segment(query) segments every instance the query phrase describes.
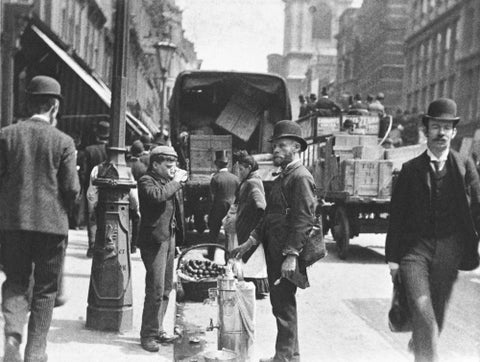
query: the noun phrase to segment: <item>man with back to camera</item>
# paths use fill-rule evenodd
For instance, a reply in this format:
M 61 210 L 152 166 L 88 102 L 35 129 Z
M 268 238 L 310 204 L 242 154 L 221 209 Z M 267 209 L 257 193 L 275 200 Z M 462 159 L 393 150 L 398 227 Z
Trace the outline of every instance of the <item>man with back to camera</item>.
M 438 361 L 438 338 L 444 324 L 444 317 L 448 301 L 459 270 L 473 270 L 479 265 L 478 244 L 478 233 L 480 222 L 480 182 L 473 160 L 462 156 L 450 148 L 451 141 L 456 135 L 459 118 L 456 114 L 456 104 L 452 99 L 441 98 L 430 103 L 427 114 L 422 119 L 427 135 L 427 151 L 404 164 L 392 193 L 389 227 L 386 240 L 386 260 L 389 264 L 392 280 L 398 279 L 405 287 L 412 320 L 413 333 L 409 346 L 414 352 L 416 362 Z
M 178 194 L 187 178 L 187 172 L 176 167 L 178 156 L 174 149 L 168 146 L 157 146 L 150 153 L 150 165 L 146 174 L 138 180 L 138 193 L 140 204 L 141 217 L 138 244 L 146 271 L 146 277 L 145 296 L 140 336 L 142 348 L 150 352 L 155 352 L 159 350 L 159 343 L 170 343 L 176 338 L 167 333 L 163 328 L 163 321 L 169 300 L 169 295 L 173 285 L 173 267 L 175 250 L 176 234 L 183 226 L 181 203 Z
M 240 258 L 251 248 L 261 242 L 265 248 L 268 280 L 270 287 L 270 297 L 273 313 L 276 319 L 277 327 L 277 334 L 274 357 L 260 360 L 262 362 L 275 362 L 300 361 L 298 338 L 296 296 L 297 286 L 303 289 L 309 287 L 306 268 L 297 262 L 299 254 L 314 223 L 314 216 L 316 205 L 315 186 L 313 177 L 301 162 L 300 155 L 307 147 L 307 143 L 303 138 L 300 126 L 295 122 L 288 120 L 276 122 L 273 136 L 271 140 L 273 148 L 274 165 L 282 168 L 279 176 L 274 180 L 271 191 L 267 200 L 267 206 L 262 221 L 250 235 L 249 240 L 231 252 L 232 257 Z
M 226 215 L 230 207 L 235 202 L 235 193 L 240 183 L 239 178 L 235 175 L 228 171 L 227 165 L 228 166 L 229 161 L 226 150 L 216 151 L 216 158 L 214 162 L 218 170 L 212 177 L 210 184 L 210 191 L 212 203 L 208 217 L 209 235 L 210 242 L 215 243 L 218 241 L 219 234 L 222 224 L 222 220 Z M 212 250 L 208 253 L 212 257 Z
M 27 106 L 31 118 L 0 130 L 0 239 L 2 239 L 2 262 L 6 276 L 2 289 L 2 310 L 5 322 L 4 329 L 5 338 L 4 361 L 22 361 L 18 347 L 22 342 L 22 334 L 29 310 L 28 333 L 24 356 L 26 362 L 47 361 L 46 346 L 64 255 L 65 244 L 68 233 L 68 208 L 74 201 L 80 190 L 76 167 L 75 146 L 72 138 L 55 128 L 57 116 L 62 98 L 60 84 L 52 78 L 45 76 L 37 76 L 32 79 L 27 88 Z M 31 280 L 33 285 L 33 291 L 30 304 L 28 298 Z

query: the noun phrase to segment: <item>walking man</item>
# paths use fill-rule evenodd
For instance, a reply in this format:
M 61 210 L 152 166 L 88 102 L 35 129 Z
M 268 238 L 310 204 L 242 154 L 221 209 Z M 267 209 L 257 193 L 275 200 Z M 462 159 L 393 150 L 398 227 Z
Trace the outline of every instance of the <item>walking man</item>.
M 266 362 L 274 362 L 300 361 L 298 338 L 296 298 L 297 287 L 305 288 L 309 286 L 306 270 L 298 261 L 299 254 L 314 223 L 314 214 L 316 205 L 315 188 L 313 177 L 300 161 L 300 152 L 306 151 L 307 143 L 303 138 L 300 126 L 295 122 L 288 120 L 284 120 L 277 123 L 274 128 L 274 134 L 271 140 L 273 147 L 274 165 L 281 167 L 281 172 L 274 182 L 268 200 L 263 220 L 250 235 L 247 241 L 231 253 L 235 257 L 240 258 L 251 248 L 262 241 L 266 254 L 268 280 L 270 287 L 270 297 L 272 308 L 277 324 L 276 352 L 274 357 L 260 360 Z
M 473 270 L 479 265 L 478 244 L 478 233 L 480 222 L 480 187 L 479 178 L 472 159 L 463 157 L 449 147 L 456 134 L 456 126 L 460 119 L 456 114 L 456 104 L 452 99 L 441 98 L 430 103 L 427 114 L 422 118 L 427 134 L 427 151 L 421 155 L 404 164 L 394 189 L 391 201 L 390 221 L 386 242 L 386 260 L 389 264 L 393 281 L 397 278 L 405 287 L 412 320 L 413 330 L 412 339 L 409 345 L 413 350 L 416 362 L 438 361 L 438 338 L 444 324 L 445 311 L 459 270 Z
M 208 217 L 209 235 L 210 242 L 216 243 L 218 238 L 223 219 L 226 215 L 230 207 L 235 202 L 235 193 L 240 183 L 240 181 L 237 176 L 229 172 L 227 167 L 229 160 L 226 151 L 216 151 L 216 159 L 214 161 L 218 171 L 213 176 L 210 183 L 210 191 L 212 203 Z
M 179 199 L 178 194 L 187 178 L 187 172 L 176 167 L 178 155 L 173 148 L 168 146 L 157 146 L 150 152 L 150 165 L 146 175 L 142 176 L 138 182 L 138 191 L 140 204 L 141 220 L 138 245 L 141 250 L 141 257 L 146 269 L 145 285 L 145 296 L 141 329 L 141 344 L 144 349 L 150 352 L 155 352 L 159 350 L 159 343 L 168 343 L 174 340 L 176 336 L 168 335 L 163 328 L 163 322 L 173 284 L 173 279 L 176 232 L 181 230 L 183 226 Z
M 68 208 L 74 201 L 80 190 L 76 167 L 75 148 L 73 139 L 55 128 L 57 116 L 62 98 L 60 84 L 52 78 L 45 76 L 36 76 L 31 81 L 27 89 L 27 105 L 31 118 L 0 130 L 0 231 L 2 242 L 2 262 L 6 276 L 2 289 L 2 310 L 5 321 L 5 344 L 4 361 L 22 361 L 18 347 L 22 342 L 22 334 L 30 307 L 30 315 L 28 323 L 28 334 L 24 356 L 26 362 L 47 361 L 46 346 L 58 284 L 58 279 L 63 261 L 65 242 L 68 232 Z M 31 279 L 33 282 L 33 293 L 30 306 L 28 298 Z
M 108 159 L 107 154 L 107 150 L 106 148 L 108 143 L 110 132 L 110 124 L 105 121 L 100 121 L 96 128 L 96 143 L 86 147 L 84 153 L 85 165 L 84 167 L 86 174 L 84 189 L 87 190 L 91 182 L 90 177 L 93 168 Z M 87 209 L 88 217 L 87 221 L 88 239 L 87 257 L 91 258 L 93 255 L 97 225 L 97 219 L 95 210 L 91 208 L 91 204 L 87 202 Z

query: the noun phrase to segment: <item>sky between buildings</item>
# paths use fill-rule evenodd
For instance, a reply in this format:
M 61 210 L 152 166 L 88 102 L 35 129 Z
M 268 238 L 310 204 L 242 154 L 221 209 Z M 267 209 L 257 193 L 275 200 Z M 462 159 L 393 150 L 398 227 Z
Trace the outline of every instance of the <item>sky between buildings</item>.
M 176 0 L 177 5 L 183 10 L 183 25 L 186 37 L 194 42 L 198 57 L 203 60 L 202 69 L 217 70 L 229 70 L 263 72 L 267 71 L 267 55 L 271 53 L 283 53 L 283 40 L 284 2 L 280 0 Z M 354 6 L 359 7 L 363 0 L 354 0 Z

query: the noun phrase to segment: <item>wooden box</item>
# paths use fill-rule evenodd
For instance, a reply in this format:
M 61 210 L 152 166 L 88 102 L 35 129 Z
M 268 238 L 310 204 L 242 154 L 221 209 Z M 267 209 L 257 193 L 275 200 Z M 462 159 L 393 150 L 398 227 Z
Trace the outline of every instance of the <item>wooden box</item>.
M 354 146 L 352 150 L 353 152 L 353 158 L 358 159 L 375 160 L 379 160 L 384 159 L 384 148 L 380 146 L 366 145 L 362 145 L 364 146 Z
M 403 163 L 404 163 L 416 157 L 424 152 L 427 148 L 426 144 L 418 144 L 416 145 L 406 146 L 397 148 L 385 149 L 385 159 L 392 161 L 393 165 L 393 170 L 401 170 Z
M 342 189 L 353 196 L 359 196 L 385 198 L 389 197 L 391 194 L 392 176 L 392 162 L 385 160 L 367 160 L 351 159 L 342 162 L 342 171 L 341 175 L 342 185 Z
M 342 147 L 346 148 L 347 147 L 351 149 L 355 146 L 368 145 L 378 145 L 378 137 L 373 135 L 353 135 L 342 132 L 333 134 L 335 137 L 335 147 Z
M 232 135 L 191 135 L 190 138 L 190 175 L 209 175 L 217 171 L 214 163 L 215 159 L 215 151 L 227 150 L 227 155 L 230 161 L 229 166 L 231 169 L 232 161 Z

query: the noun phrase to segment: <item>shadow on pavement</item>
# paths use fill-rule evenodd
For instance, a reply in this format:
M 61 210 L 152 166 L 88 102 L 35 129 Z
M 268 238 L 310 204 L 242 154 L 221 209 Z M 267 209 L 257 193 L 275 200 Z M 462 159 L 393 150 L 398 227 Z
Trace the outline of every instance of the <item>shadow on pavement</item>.
M 152 353 L 146 351 L 141 348 L 139 337 L 131 337 L 133 336 L 106 332 L 93 331 L 85 328 L 85 321 L 81 320 L 76 321 L 70 320 L 54 319 L 52 321 L 51 328 L 48 335 L 48 339 L 49 343 L 65 344 L 66 343 L 79 343 L 87 345 L 95 345 L 116 346 L 122 349 L 121 353 L 132 355 L 152 355 Z
M 347 258 L 344 260 L 340 259 L 338 254 L 338 250 L 335 242 L 327 242 L 326 243 L 328 254 L 326 258 L 322 259 L 321 263 L 338 263 L 361 264 L 385 264 L 385 256 L 367 247 L 360 246 L 354 244 L 349 246 Z

